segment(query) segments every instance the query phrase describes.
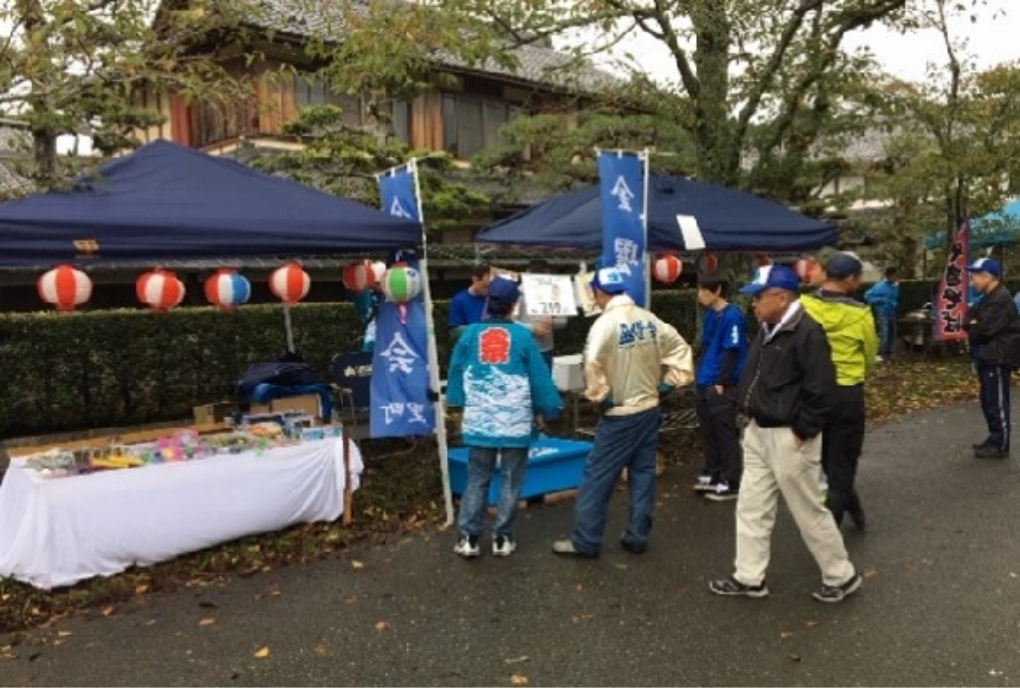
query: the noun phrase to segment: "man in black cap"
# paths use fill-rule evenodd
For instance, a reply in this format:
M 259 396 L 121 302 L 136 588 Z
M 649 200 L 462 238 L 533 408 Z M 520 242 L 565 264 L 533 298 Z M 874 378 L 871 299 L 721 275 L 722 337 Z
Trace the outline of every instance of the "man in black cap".
M 985 459 L 1008 459 L 1010 446 L 1010 380 L 1012 367 L 1018 363 L 1018 346 L 1020 342 L 1016 307 L 1009 292 L 1001 282 L 1002 272 L 1000 263 L 992 259 L 981 258 L 974 261 L 969 267 L 972 286 L 983 296 L 972 306 L 965 325 L 980 381 L 980 401 L 988 429 L 988 436 L 983 442 L 973 445 L 975 457 Z
M 852 298 L 859 288 L 863 265 L 855 255 L 841 252 L 831 256 L 824 265 L 825 276 L 819 290 L 800 299 L 805 312 L 821 325 L 829 342 L 837 382 L 832 413 L 822 431 L 822 464 L 828 484 L 826 502 L 838 525 L 842 524 L 844 513 L 848 513 L 859 531 L 865 529 L 865 515 L 854 485 L 859 458 L 862 451 L 865 432 L 865 377 L 877 358 L 878 343 L 873 315 L 869 306 Z

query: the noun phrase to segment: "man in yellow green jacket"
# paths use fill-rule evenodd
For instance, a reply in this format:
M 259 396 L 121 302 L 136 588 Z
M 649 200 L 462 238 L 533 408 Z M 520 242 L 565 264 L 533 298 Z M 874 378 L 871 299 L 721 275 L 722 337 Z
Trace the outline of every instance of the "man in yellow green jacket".
M 865 404 L 864 381 L 877 356 L 878 342 L 874 320 L 869 306 L 852 298 L 859 286 L 863 265 L 852 253 L 836 253 L 824 264 L 825 280 L 816 292 L 801 299 L 805 312 L 822 326 L 830 344 L 832 360 L 836 370 L 837 386 L 833 413 L 822 433 L 822 465 L 828 484 L 827 505 L 839 526 L 842 521 L 847 512 L 858 530 L 865 529 L 865 515 L 854 486 L 858 462 L 862 450 L 865 431 Z

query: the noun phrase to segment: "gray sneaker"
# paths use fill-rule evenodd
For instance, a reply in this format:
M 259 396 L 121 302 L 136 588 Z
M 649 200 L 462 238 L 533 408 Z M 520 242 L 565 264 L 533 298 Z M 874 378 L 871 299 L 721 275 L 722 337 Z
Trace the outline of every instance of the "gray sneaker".
M 552 546 L 553 552 L 559 555 L 583 558 L 594 558 L 598 557 L 598 553 L 587 553 L 577 550 L 570 539 L 555 541 Z
M 756 586 L 747 585 L 731 576 L 727 578 L 710 581 L 709 588 L 712 593 L 723 596 L 743 596 L 753 598 L 763 598 L 769 595 L 768 589 L 764 581 L 760 584 Z
M 466 558 L 471 558 L 478 557 L 481 552 L 478 542 L 478 536 L 461 535 L 454 548 L 454 553 Z
M 496 536 L 492 543 L 492 555 L 498 557 L 506 557 L 511 555 L 517 548 L 516 542 L 512 538 L 503 536 Z
M 841 585 L 837 586 L 832 586 L 824 585 L 820 591 L 812 593 L 813 598 L 821 602 L 830 603 L 836 603 L 840 602 L 857 591 L 863 583 L 863 579 L 860 575 L 855 573 L 853 577 Z

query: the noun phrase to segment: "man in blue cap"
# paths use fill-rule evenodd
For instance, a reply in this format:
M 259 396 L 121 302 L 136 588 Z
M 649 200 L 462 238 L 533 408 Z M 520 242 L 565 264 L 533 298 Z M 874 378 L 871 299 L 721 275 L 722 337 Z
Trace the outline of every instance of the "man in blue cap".
M 822 574 L 822 589 L 812 594 L 816 601 L 838 603 L 858 590 L 863 580 L 850 562 L 841 535 L 831 512 L 825 507 L 821 487 L 821 431 L 832 415 L 836 378 L 829 345 L 823 328 L 806 314 L 799 300 L 799 279 L 789 268 L 772 264 L 759 269 L 754 280 L 740 291 L 752 296 L 755 315 L 761 324 L 741 376 L 738 399 L 750 420 L 743 437 L 744 471 L 736 508 L 736 548 L 735 571 L 730 577 L 711 581 L 710 590 L 717 595 L 760 598 L 769 595 L 766 579 L 772 531 L 777 517 L 779 494 L 783 498 Z
M 981 294 L 981 298 L 971 307 L 965 325 L 973 358 L 976 362 L 980 385 L 980 403 L 988 428 L 988 438 L 973 446 L 975 458 L 1002 459 L 1009 457 L 1010 441 L 1010 386 L 1011 370 L 1018 362 L 1017 349 L 1020 342 L 1017 319 L 1017 310 L 1010 294 L 1001 281 L 1002 273 L 1001 264 L 989 258 L 979 258 L 969 266 L 971 284 Z
M 593 448 L 588 458 L 576 501 L 573 533 L 570 538 L 553 542 L 553 552 L 566 556 L 597 557 L 600 551 L 608 504 L 623 468 L 628 468 L 628 492 L 629 504 L 627 524 L 621 538 L 621 546 L 631 553 L 640 554 L 646 550 L 655 503 L 656 454 L 661 423 L 660 395 L 694 381 L 694 367 L 691 349 L 673 327 L 639 306 L 626 293 L 626 279 L 616 267 L 598 269 L 591 283 L 595 301 L 602 313 L 589 332 L 584 354 L 586 397 L 599 405 L 602 412 L 596 428 Z

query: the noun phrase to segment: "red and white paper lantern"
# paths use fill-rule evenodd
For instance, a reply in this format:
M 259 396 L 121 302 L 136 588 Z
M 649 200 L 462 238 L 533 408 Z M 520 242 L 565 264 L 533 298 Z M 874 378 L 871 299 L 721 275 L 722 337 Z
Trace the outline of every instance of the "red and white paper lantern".
M 37 289 L 41 299 L 46 302 L 53 305 L 60 311 L 71 311 L 77 306 L 85 303 L 91 298 L 92 290 L 92 283 L 89 277 L 83 272 L 69 265 L 60 265 L 44 273 L 37 282 Z
M 343 271 L 343 282 L 346 289 L 351 292 L 356 293 L 360 293 L 374 284 L 380 281 L 385 270 L 385 264 L 382 264 L 382 272 L 377 272 L 377 265 L 381 264 L 366 259 L 346 266 Z
M 298 263 L 292 262 L 284 265 L 276 270 L 270 275 L 269 284 L 271 292 L 285 304 L 290 305 L 298 302 L 306 296 L 310 287 L 310 277 Z
M 675 282 L 681 274 L 682 270 L 682 262 L 675 255 L 669 254 L 663 254 L 657 257 L 653 265 L 653 275 L 658 282 L 668 284 Z
M 817 261 L 809 259 L 802 259 L 795 261 L 793 267 L 794 271 L 802 281 L 808 283 L 812 282 L 816 274 L 820 267 Z
M 136 294 L 140 302 L 144 303 L 157 312 L 164 312 L 173 308 L 180 304 L 185 295 L 185 287 L 173 272 L 157 268 L 140 276 L 136 283 Z
M 235 271 L 230 269 L 220 269 L 205 281 L 204 289 L 207 300 L 213 305 L 223 310 L 229 310 L 249 301 L 251 289 L 249 280 L 239 274 Z
M 718 257 L 712 253 L 703 253 L 698 259 L 697 263 L 699 273 L 713 273 L 717 270 L 719 262 Z

